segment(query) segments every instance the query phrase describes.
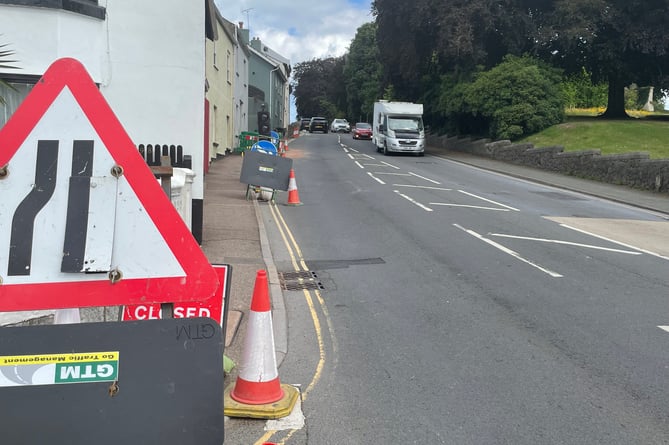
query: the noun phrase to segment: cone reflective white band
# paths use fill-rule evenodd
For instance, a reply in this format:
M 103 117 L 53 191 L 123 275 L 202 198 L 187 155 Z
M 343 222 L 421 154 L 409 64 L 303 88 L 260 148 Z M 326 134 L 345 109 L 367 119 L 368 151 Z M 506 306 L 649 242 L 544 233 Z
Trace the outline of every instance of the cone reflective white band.
M 260 270 L 257 274 L 249 316 L 248 326 L 244 345 L 243 358 L 236 384 L 230 395 L 232 399 L 238 402 L 251 405 L 262 405 L 277 402 L 283 398 L 284 393 L 279 380 L 274 348 L 274 343 L 268 282 L 266 271 Z
M 265 382 L 270 381 L 278 377 L 278 373 L 274 348 L 274 342 L 271 315 L 271 312 L 260 312 L 250 311 L 249 316 L 249 328 L 245 339 L 243 356 L 239 371 L 239 377 L 250 382 Z

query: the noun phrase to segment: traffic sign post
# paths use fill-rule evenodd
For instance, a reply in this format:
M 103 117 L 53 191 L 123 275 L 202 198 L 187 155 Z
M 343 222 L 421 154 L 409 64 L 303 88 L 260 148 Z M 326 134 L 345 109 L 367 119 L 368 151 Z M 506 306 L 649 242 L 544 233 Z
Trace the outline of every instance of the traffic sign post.
M 207 299 L 215 294 L 218 283 L 217 275 L 192 235 L 84 67 L 77 60 L 66 58 L 53 63 L 0 132 L 0 283 L 0 311 L 10 311 L 191 301 Z

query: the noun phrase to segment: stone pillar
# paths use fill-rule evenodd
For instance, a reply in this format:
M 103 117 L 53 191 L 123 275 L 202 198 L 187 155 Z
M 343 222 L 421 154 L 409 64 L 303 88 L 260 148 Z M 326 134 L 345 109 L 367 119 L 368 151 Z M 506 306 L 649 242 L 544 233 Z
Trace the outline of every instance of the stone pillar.
M 654 87 L 650 86 L 649 92 L 647 100 L 643 108 L 644 111 L 654 112 L 654 106 L 652 102 L 653 98 Z

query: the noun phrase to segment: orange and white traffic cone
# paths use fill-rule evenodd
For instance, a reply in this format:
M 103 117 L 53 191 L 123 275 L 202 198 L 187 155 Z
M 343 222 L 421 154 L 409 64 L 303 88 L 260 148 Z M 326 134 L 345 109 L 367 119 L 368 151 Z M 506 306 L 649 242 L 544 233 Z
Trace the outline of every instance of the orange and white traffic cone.
M 225 391 L 224 397 L 224 414 L 233 417 L 244 417 L 270 419 L 276 419 L 284 417 L 290 414 L 298 398 L 298 390 L 290 385 L 282 385 L 279 378 L 276 361 L 267 275 L 266 271 L 259 269 L 255 282 L 242 358 L 236 383 Z
M 290 173 L 288 191 L 288 198 L 287 205 L 296 206 L 303 205 L 301 204 L 296 183 L 294 169 L 291 168 Z

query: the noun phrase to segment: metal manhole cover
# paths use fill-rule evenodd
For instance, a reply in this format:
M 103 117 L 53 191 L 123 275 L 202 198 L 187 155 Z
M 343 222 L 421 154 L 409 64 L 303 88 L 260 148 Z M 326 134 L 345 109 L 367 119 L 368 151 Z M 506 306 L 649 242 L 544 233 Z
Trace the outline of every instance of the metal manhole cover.
M 281 286 L 283 290 L 294 290 L 317 289 L 326 289 L 318 279 L 317 274 L 311 271 L 302 271 L 300 272 L 280 272 L 278 273 Z

